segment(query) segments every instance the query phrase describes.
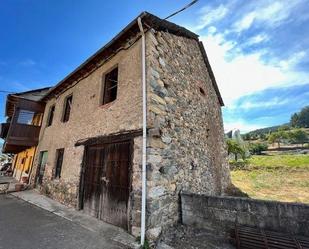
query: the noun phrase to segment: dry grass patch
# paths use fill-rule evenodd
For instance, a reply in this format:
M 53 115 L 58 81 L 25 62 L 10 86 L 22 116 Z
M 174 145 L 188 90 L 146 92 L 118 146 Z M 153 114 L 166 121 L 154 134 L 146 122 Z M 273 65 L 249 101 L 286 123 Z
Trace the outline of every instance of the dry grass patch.
M 232 164 L 235 169 L 231 172 L 232 181 L 235 186 L 247 194 L 252 198 L 270 200 L 293 202 L 298 202 L 309 203 L 309 155 L 275 155 L 273 156 L 254 156 L 245 163 L 238 163 L 238 165 Z

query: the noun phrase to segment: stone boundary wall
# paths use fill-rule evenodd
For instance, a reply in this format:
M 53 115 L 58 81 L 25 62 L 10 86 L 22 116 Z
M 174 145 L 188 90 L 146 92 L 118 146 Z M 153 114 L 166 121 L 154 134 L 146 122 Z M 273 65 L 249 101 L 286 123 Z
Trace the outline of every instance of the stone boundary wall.
M 269 230 L 286 233 L 307 236 L 309 236 L 309 205 L 304 204 L 257 200 L 245 198 L 233 197 L 200 195 L 189 193 L 181 193 L 181 200 L 182 222 L 186 225 L 192 225 L 201 228 L 207 228 L 211 226 L 218 226 L 227 229 L 235 228 L 235 224 L 262 228 Z

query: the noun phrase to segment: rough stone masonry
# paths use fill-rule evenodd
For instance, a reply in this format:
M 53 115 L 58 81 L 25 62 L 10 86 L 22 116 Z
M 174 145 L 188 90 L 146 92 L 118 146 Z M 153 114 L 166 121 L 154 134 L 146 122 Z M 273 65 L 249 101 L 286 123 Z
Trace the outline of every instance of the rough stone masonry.
M 148 236 L 154 238 L 161 232 L 162 228 L 177 221 L 179 213 L 179 194 L 181 190 L 189 191 L 195 193 L 206 193 L 210 195 L 222 195 L 230 182 L 228 163 L 226 159 L 227 155 L 225 147 L 221 108 L 200 48 L 197 40 L 174 35 L 164 32 L 148 32 L 147 37 L 147 80 L 149 84 L 148 92 L 149 114 L 148 118 L 149 134 L 149 143 L 147 149 L 148 163 L 147 176 L 148 198 L 147 206 L 148 214 Z

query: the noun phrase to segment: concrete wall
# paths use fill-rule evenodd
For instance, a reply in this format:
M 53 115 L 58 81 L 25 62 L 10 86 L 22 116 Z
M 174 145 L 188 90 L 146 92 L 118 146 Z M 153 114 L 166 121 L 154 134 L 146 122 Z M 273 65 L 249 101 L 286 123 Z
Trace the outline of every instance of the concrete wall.
M 148 200 L 147 204 L 149 236 L 155 238 L 163 228 L 176 222 L 179 218 L 179 191 L 185 190 L 197 193 L 206 193 L 210 195 L 218 195 L 222 194 L 230 182 L 227 155 L 225 148 L 224 135 L 222 120 L 221 107 L 199 47 L 198 41 L 191 39 L 170 34 L 166 32 L 147 32 L 147 71 L 148 93 L 148 118 L 149 136 L 147 152 L 148 160 L 147 182 L 148 192 Z
M 280 232 L 309 236 L 309 205 L 293 203 L 287 203 L 271 201 L 265 201 L 234 197 L 218 197 L 188 193 L 182 193 L 181 198 L 182 220 L 183 224 L 196 226 L 200 228 L 206 228 L 213 225 L 222 227 L 226 229 L 231 229 L 235 227 L 235 224 L 257 227 Z

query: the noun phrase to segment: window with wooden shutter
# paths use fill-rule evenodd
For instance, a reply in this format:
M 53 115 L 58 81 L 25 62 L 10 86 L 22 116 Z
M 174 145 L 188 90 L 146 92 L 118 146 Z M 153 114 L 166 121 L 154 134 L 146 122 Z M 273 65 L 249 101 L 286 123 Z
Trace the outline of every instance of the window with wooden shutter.
M 118 80 L 118 68 L 116 68 L 114 69 L 105 75 L 104 80 L 104 86 L 103 99 L 102 103 L 103 105 L 111 102 L 115 100 L 116 100 L 117 96 Z
M 65 101 L 64 112 L 62 121 L 65 122 L 67 122 L 69 120 L 70 116 L 71 108 L 72 108 L 72 104 L 73 96 L 71 95 L 67 97 Z
M 55 174 L 55 178 L 58 179 L 61 177 L 61 172 L 63 160 L 64 150 L 64 148 L 60 148 L 62 149 L 57 149 L 56 152 L 56 161 Z
M 47 122 L 47 126 L 51 126 L 53 121 L 55 109 L 55 105 L 54 105 L 50 108 Z

